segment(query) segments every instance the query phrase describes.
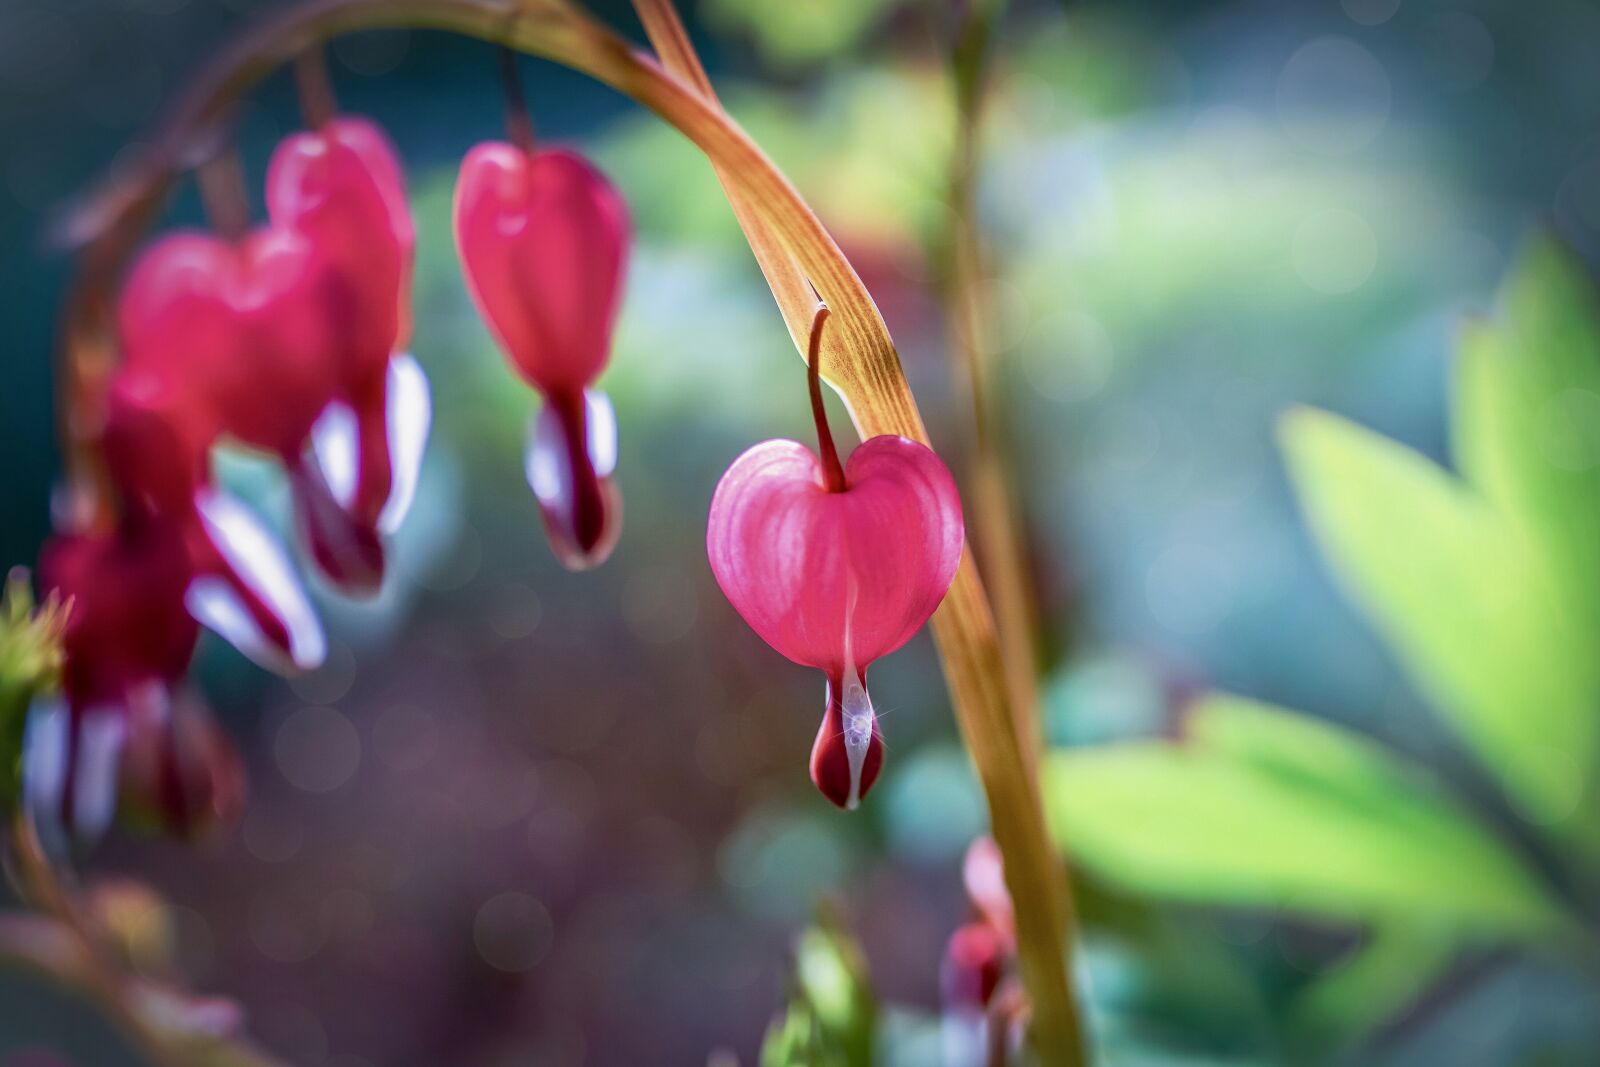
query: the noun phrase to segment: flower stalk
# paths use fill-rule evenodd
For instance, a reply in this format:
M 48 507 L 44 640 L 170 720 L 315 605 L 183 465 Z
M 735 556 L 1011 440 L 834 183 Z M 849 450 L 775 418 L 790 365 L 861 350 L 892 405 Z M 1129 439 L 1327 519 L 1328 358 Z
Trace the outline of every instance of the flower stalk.
M 87 436 L 100 382 L 115 359 L 109 311 L 111 286 L 178 171 L 254 84 L 310 47 L 345 32 L 381 28 L 424 28 L 454 31 L 563 63 L 636 99 L 685 134 L 714 164 L 799 349 L 807 341 L 817 298 L 831 308 L 833 327 L 819 343 L 817 370 L 840 392 L 862 437 L 901 435 L 926 445 L 928 436 L 881 315 L 847 259 L 797 191 L 718 104 L 667 0 L 638 0 L 640 15 L 661 59 L 642 53 L 564 0 L 304 0 L 221 52 L 196 81 L 144 156 L 112 176 L 100 192 L 68 220 L 64 237 L 82 247 L 80 274 L 69 307 L 63 348 L 64 428 L 73 483 L 106 508 Z M 1036 779 L 1030 769 L 1033 743 L 1020 735 L 1012 690 L 986 593 L 968 553 L 932 623 L 963 737 L 983 785 L 1017 916 L 1019 963 L 1032 1007 L 1031 1044 L 1040 1063 L 1071 1066 L 1084 1062 L 1083 1036 L 1064 965 L 1070 950 L 1070 908 L 1063 869 L 1049 842 Z

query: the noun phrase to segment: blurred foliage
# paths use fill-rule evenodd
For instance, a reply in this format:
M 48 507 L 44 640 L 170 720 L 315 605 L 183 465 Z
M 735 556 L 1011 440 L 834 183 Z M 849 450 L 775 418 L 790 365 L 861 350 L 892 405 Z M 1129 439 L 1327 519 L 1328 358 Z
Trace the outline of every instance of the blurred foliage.
M 866 964 L 860 949 L 836 916 L 826 909 L 815 924 L 801 932 L 795 942 L 793 971 L 787 1011 L 770 1028 L 761 1048 L 760 1067 L 872 1067 L 878 1008 L 867 979 Z
M 779 67 L 802 66 L 849 52 L 897 8 L 908 6 L 903 0 L 808 0 L 802 3 L 771 4 L 756 0 L 708 0 L 701 13 L 712 26 L 727 33 L 750 37 L 765 58 Z
M 52 599 L 36 607 L 27 571 L 17 567 L 6 578 L 0 597 L 0 806 L 12 805 L 20 792 L 20 762 L 29 707 L 36 697 L 52 692 L 58 684 L 61 661 L 60 633 L 69 608 Z
M 1582 903 L 1595 884 L 1594 761 L 1600 706 L 1600 579 L 1600 447 L 1600 420 L 1583 414 L 1600 401 L 1600 316 L 1583 270 L 1550 239 L 1528 246 L 1504 289 L 1501 314 L 1466 331 L 1455 378 L 1455 453 L 1464 481 L 1415 452 L 1333 415 L 1300 409 L 1283 420 L 1282 439 L 1290 475 L 1324 551 L 1358 602 L 1509 804 L 1453 782 L 1343 727 L 1234 697 L 1206 696 L 1181 715 L 1179 743 L 1147 741 L 1059 750 L 1049 759 L 1045 786 L 1053 825 L 1065 848 L 1094 875 L 1138 894 L 1209 905 L 1282 910 L 1286 915 L 1365 928 L 1366 939 L 1340 967 L 1302 991 L 1293 1014 L 1311 1033 L 1351 1036 L 1383 1022 L 1428 980 L 1473 946 L 1506 945 L 1593 961 L 1597 946 Z
M 1514 936 L 1544 935 L 1561 926 L 1560 914 L 1506 851 L 1408 765 L 1348 731 L 1236 698 L 1213 697 L 1198 703 L 1187 719 L 1187 743 L 1088 748 L 1058 753 L 1050 759 L 1049 809 L 1060 838 L 1099 873 L 1138 890 L 1204 903 L 1278 906 L 1358 921 L 1408 920 Z

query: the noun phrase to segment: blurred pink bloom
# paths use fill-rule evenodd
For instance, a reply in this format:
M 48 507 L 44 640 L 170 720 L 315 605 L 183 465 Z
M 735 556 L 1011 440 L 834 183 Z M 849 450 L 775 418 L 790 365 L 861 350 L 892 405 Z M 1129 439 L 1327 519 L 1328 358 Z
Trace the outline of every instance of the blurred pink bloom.
M 622 198 L 601 173 L 576 154 L 565 150 L 527 151 L 507 143 L 493 142 L 477 145 L 463 161 L 455 194 L 456 240 L 472 297 L 515 369 L 544 396 L 545 406 L 530 428 L 525 466 L 555 553 L 564 565 L 576 571 L 602 563 L 616 542 L 620 527 L 620 496 L 610 479 L 616 462 L 615 422 L 608 399 L 591 387 L 606 365 L 620 300 L 631 228 Z

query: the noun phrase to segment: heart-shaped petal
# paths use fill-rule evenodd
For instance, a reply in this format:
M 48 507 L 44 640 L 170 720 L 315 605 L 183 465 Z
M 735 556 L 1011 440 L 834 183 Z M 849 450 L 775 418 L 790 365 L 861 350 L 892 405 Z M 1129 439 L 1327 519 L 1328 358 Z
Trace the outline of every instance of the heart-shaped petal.
M 608 357 L 612 328 L 618 309 L 630 230 L 624 201 L 601 173 L 579 156 L 566 150 L 524 151 L 507 143 L 494 142 L 477 145 L 463 161 L 455 193 L 455 229 L 458 247 L 472 298 L 523 377 L 548 394 L 577 393 L 597 379 Z
M 295 454 L 333 393 L 338 354 L 336 325 L 342 292 L 332 271 L 309 238 L 284 228 L 259 229 L 235 245 L 198 233 L 177 233 L 155 244 L 140 257 L 121 296 L 119 322 L 126 365 L 167 381 L 183 382 L 212 414 L 212 431 L 229 433 L 246 443 L 286 456 Z
M 717 581 L 739 614 L 775 649 L 796 662 L 824 670 L 831 679 L 864 672 L 873 661 L 903 645 L 927 620 L 947 592 L 960 560 L 964 533 L 958 492 L 946 467 L 930 449 L 905 437 L 874 436 L 853 451 L 845 468 L 846 490 L 827 492 L 818 456 L 796 441 L 774 440 L 758 444 L 739 457 L 722 478 L 713 497 L 707 536 L 708 555 Z
M 378 126 L 361 118 L 339 117 L 314 130 L 289 135 L 275 151 L 267 171 L 266 200 L 272 224 L 308 235 L 331 265 L 345 294 L 340 317 L 342 378 L 348 388 L 380 376 L 390 353 L 404 343 L 409 327 L 409 293 L 415 237 L 402 172 L 392 147 Z

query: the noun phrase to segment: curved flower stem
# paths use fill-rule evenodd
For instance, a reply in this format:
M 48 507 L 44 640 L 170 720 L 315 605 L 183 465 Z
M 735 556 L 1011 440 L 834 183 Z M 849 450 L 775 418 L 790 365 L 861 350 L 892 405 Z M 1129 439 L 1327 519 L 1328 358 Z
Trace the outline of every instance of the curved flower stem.
M 161 200 L 176 167 L 247 89 L 308 45 L 354 30 L 401 27 L 442 29 L 490 40 L 565 64 L 627 94 L 676 127 L 707 155 L 723 181 L 798 348 L 805 342 L 818 297 L 831 307 L 831 327 L 821 345 L 820 372 L 840 392 L 862 437 L 896 433 L 925 443 L 929 440 L 883 320 L 851 265 L 799 193 L 708 93 L 697 63 L 674 74 L 563 0 L 304 0 L 227 49 L 201 74 L 145 158 L 120 173 L 69 224 L 68 235 L 86 244 L 85 259 L 101 268 L 82 277 L 72 309 L 63 381 L 73 386 L 94 381 L 79 375 L 78 358 L 109 350 L 109 286 L 139 236 L 136 222 Z M 1017 916 L 1020 966 L 1032 1006 L 1031 1041 L 1041 1064 L 1074 1066 L 1083 1062 L 1083 1037 L 1064 966 L 1071 939 L 1070 908 L 1063 869 L 1047 837 L 1040 796 L 1010 710 L 1011 700 L 992 614 L 969 552 L 932 624 L 965 743 L 983 784 Z M 648 31 L 676 18 L 663 1 L 640 2 Z M 677 68 L 693 56 L 681 48 L 662 55 Z M 95 400 L 77 395 L 72 402 L 83 408 Z

